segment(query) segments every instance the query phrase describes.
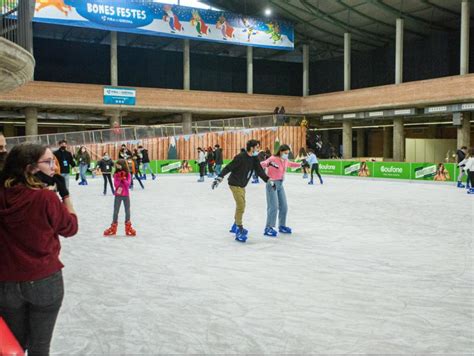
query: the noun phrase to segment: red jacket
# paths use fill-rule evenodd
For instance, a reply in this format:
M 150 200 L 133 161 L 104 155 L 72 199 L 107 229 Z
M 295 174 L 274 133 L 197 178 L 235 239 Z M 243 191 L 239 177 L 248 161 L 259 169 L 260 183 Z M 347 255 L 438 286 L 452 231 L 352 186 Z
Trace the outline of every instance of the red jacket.
M 78 230 L 78 224 L 77 217 L 69 212 L 55 193 L 47 189 L 35 190 L 22 185 L 17 185 L 12 188 L 0 187 L 0 281 L 8 281 L 17 282 L 38 280 L 49 276 L 61 270 L 64 266 L 59 260 L 60 246 L 59 235 L 67 237 L 75 235 Z

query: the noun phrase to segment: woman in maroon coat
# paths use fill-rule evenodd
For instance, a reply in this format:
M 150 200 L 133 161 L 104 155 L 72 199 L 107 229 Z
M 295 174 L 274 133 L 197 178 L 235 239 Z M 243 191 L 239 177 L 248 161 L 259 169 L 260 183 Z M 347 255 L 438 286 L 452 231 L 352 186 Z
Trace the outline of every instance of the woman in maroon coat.
M 0 315 L 5 321 L 23 348 L 31 355 L 48 355 L 56 319 L 61 306 L 64 292 L 62 273 L 63 266 L 59 258 L 60 247 L 59 234 L 66 237 L 75 235 L 78 230 L 78 223 L 63 176 L 54 174 L 55 160 L 52 151 L 43 145 L 25 144 L 14 147 L 7 156 L 3 170 L 0 175 Z M 62 202 L 55 191 L 60 194 Z

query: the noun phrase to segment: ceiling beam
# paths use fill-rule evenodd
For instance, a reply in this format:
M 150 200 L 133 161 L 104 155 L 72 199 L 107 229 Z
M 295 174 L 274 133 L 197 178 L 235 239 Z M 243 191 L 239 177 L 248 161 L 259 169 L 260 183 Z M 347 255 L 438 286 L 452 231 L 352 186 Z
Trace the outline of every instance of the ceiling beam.
M 305 24 L 319 31 L 327 34 L 328 35 L 336 37 L 342 40 L 344 39 L 343 35 L 338 34 L 321 28 L 315 25 L 293 13 L 286 8 L 277 3 L 273 0 L 269 0 L 271 4 L 275 6 L 297 20 L 299 22 L 303 24 Z M 379 47 L 373 44 L 358 40 L 354 39 L 353 41 L 356 43 L 359 43 L 372 48 L 376 48 Z M 288 3 L 285 4 L 296 10 L 300 11 L 300 12 L 305 10 L 303 9 L 302 9 L 292 4 Z
M 434 8 L 443 12 L 448 13 L 454 16 L 460 17 L 462 15 L 459 13 L 433 3 L 429 0 L 420 0 L 421 2 Z
M 361 11 L 358 10 L 351 6 L 346 4 L 343 0 L 336 0 L 338 4 L 339 4 L 344 7 L 348 10 L 353 12 L 360 16 L 370 20 L 374 22 L 375 23 L 389 27 L 394 30 L 394 24 L 391 24 L 381 21 L 378 19 L 370 16 Z M 426 36 L 418 32 L 409 29 L 405 29 L 406 32 L 419 37 L 421 38 L 425 38 Z
M 387 38 L 383 35 L 377 35 L 373 32 L 355 27 L 348 24 L 342 21 L 323 11 L 311 4 L 306 0 L 300 0 L 300 3 L 304 6 L 319 19 L 338 27 L 344 30 L 353 34 L 357 34 L 360 36 L 367 38 L 367 36 L 371 36 L 370 40 L 377 42 L 381 42 L 385 44 L 392 40 Z
M 398 17 L 401 17 L 414 23 L 423 25 L 436 30 L 445 31 L 449 31 L 453 29 L 451 28 L 434 23 L 433 23 L 422 18 L 417 16 L 411 15 L 407 13 L 400 11 L 393 7 L 388 5 L 381 0 L 369 0 L 371 4 L 377 7 Z

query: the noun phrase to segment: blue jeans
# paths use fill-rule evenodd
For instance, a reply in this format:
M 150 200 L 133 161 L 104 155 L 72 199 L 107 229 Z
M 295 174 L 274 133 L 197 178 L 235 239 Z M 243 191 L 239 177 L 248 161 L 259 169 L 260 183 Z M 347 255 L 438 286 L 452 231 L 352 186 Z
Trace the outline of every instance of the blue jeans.
M 82 181 L 87 181 L 86 177 L 86 173 L 88 169 L 88 165 L 86 164 L 81 163 L 79 167 L 80 174 L 81 180 Z
M 153 177 L 154 174 L 150 166 L 150 165 L 149 161 L 148 163 L 143 163 L 143 175 L 146 175 L 148 170 L 149 171 L 150 171 Z
M 277 212 L 279 219 L 279 226 L 286 226 L 286 220 L 288 209 L 287 201 L 282 179 L 274 182 L 276 186 L 276 190 L 274 190 L 268 182 L 266 185 L 267 213 L 266 227 L 275 227 L 277 218 Z
M 23 349 L 28 349 L 28 355 L 36 356 L 39 355 L 49 355 L 50 345 L 56 321 L 62 302 L 64 294 L 63 280 L 61 270 L 48 277 L 40 280 L 24 282 L 0 282 L 0 317 L 2 317 Z
M 61 176 L 64 177 L 66 186 L 66 187 L 69 191 L 69 175 L 70 177 L 69 173 L 61 173 Z
M 219 175 L 221 173 L 222 169 L 222 165 L 220 164 L 216 164 L 214 168 L 215 170 L 216 175 Z

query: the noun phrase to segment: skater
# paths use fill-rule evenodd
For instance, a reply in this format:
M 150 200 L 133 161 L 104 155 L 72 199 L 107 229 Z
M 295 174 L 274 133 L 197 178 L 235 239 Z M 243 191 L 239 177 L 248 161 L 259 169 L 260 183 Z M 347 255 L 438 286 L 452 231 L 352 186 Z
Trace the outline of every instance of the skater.
M 470 183 L 470 187 L 468 191 L 466 192 L 469 194 L 474 194 L 474 148 L 471 148 L 468 153 L 468 156 L 465 163 L 465 170 L 468 176 L 468 180 Z
M 206 155 L 206 161 L 208 169 L 208 176 L 209 178 L 213 178 L 214 176 L 214 166 L 215 162 L 214 153 L 212 149 L 212 147 L 208 147 Z
M 69 190 L 69 176 L 72 168 L 76 166 L 74 161 L 73 156 L 67 149 L 67 140 L 62 140 L 58 143 L 60 148 L 53 153 L 59 162 L 61 175 L 65 178 L 66 186 Z
M 308 181 L 309 186 L 314 184 L 313 179 L 313 173 L 316 172 L 316 173 L 319 178 L 321 184 L 323 184 L 323 181 L 321 176 L 319 172 L 319 162 L 314 152 L 314 150 L 310 149 L 309 148 L 308 153 L 307 162 L 311 168 L 311 178 L 309 183 Z
M 128 166 L 128 170 L 132 177 L 130 184 L 130 189 L 134 190 L 133 189 L 134 187 L 133 176 L 144 190 L 144 186 L 140 178 L 139 170 L 137 167 L 137 161 L 131 157 L 130 157 L 126 160 L 125 160 Z
M 147 176 L 146 175 L 148 171 L 150 172 L 152 176 L 152 180 L 156 180 L 156 177 L 152 170 L 150 166 L 150 160 L 148 150 L 146 149 L 141 145 L 139 147 L 138 145 L 138 150 L 142 157 L 143 168 L 143 172 L 142 179 L 147 180 Z
M 222 170 L 223 160 L 223 155 L 222 150 L 220 147 L 220 145 L 216 144 L 214 147 L 215 168 L 215 173 L 217 177 L 221 172 Z
M 132 155 L 131 151 L 129 150 L 125 144 L 122 144 L 119 153 L 119 159 L 123 159 L 125 160 L 129 159 Z
M 115 189 L 114 209 L 112 223 L 110 227 L 104 231 L 104 236 L 115 236 L 117 232 L 118 220 L 118 216 L 121 204 L 124 203 L 125 213 L 125 230 L 126 236 L 136 236 L 136 231 L 132 228 L 130 210 L 130 194 L 129 189 L 132 179 L 128 166 L 127 161 L 120 159 L 115 164 L 114 184 Z
M 308 164 L 306 159 L 308 155 L 304 147 L 301 147 L 300 151 L 299 149 L 299 153 L 295 160 L 295 162 L 301 162 L 302 171 L 303 173 L 303 179 L 307 179 L 308 177 L 308 172 L 310 168 L 309 164 Z
M 466 157 L 467 152 L 467 148 L 466 146 L 462 146 L 456 153 L 456 157 L 458 166 Z M 460 188 L 465 188 L 464 183 L 463 185 L 462 180 L 464 176 L 464 168 L 463 170 L 460 166 L 459 170 L 459 174 L 457 180 L 457 187 Z
M 257 158 L 259 162 L 262 162 L 271 157 L 271 153 L 268 148 L 264 151 L 265 150 L 262 150 L 258 153 Z M 259 180 L 257 173 L 254 171 L 253 177 L 252 184 L 258 184 L 260 183 Z
M 1 172 L 5 161 L 7 156 L 6 141 L 6 140 L 3 134 L 0 131 L 0 172 Z
M 0 181 L 0 318 L 3 318 L 22 348 L 30 355 L 49 355 L 51 341 L 64 294 L 62 270 L 63 266 L 59 258 L 61 245 L 59 235 L 66 237 L 74 236 L 78 230 L 78 222 L 64 178 L 60 174 L 54 175 L 55 156 L 49 148 L 36 144 L 23 144 L 14 147 L 7 156 Z M 55 186 L 61 198 L 51 189 Z M 0 334 L 0 341 L 5 339 Z
M 200 147 L 198 147 L 198 156 L 197 163 L 199 167 L 199 171 L 200 177 L 198 181 L 199 182 L 204 182 L 204 179 L 206 167 L 206 156 L 204 150 Z
M 246 150 L 237 155 L 222 171 L 215 179 L 212 185 L 212 189 L 217 188 L 227 174 L 231 173 L 228 180 L 230 189 L 231 190 L 236 204 L 235 219 L 230 231 L 236 234 L 235 240 L 242 243 L 246 242 L 248 231 L 243 226 L 243 215 L 245 211 L 245 190 L 254 170 L 266 183 L 267 181 L 271 189 L 276 189 L 275 183 L 271 181 L 264 171 L 260 163 L 257 158 L 259 151 L 260 142 L 256 140 L 249 140 L 246 145 Z
M 283 183 L 287 168 L 300 168 L 302 163 L 291 162 L 288 160 L 290 149 L 289 145 L 283 144 L 274 155 L 261 163 L 262 167 L 267 168 L 267 174 L 270 178 L 271 182 L 274 182 L 276 189 L 270 184 L 268 182 L 266 188 L 267 210 L 267 219 L 264 231 L 264 236 L 277 237 L 277 231 L 273 228 L 276 226 L 277 214 L 278 212 L 279 223 L 278 231 L 281 233 L 290 234 L 292 233 L 292 229 L 286 226 L 286 220 L 288 209 L 287 201 Z
M 85 146 L 81 146 L 76 156 L 76 161 L 78 162 L 79 170 L 81 181 L 78 185 L 88 185 L 87 179 L 86 178 L 86 174 L 89 168 L 90 162 L 90 156 Z
M 102 174 L 104 180 L 104 184 L 103 195 L 107 195 L 107 181 L 110 185 L 111 191 L 114 196 L 114 189 L 112 181 L 112 171 L 114 164 L 113 160 L 110 158 L 107 152 L 105 152 L 102 159 L 98 162 L 97 166 L 100 171 Z

